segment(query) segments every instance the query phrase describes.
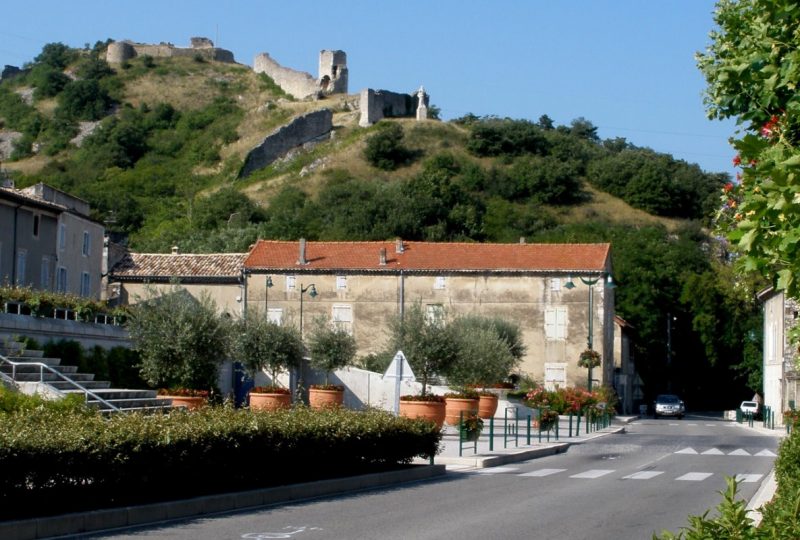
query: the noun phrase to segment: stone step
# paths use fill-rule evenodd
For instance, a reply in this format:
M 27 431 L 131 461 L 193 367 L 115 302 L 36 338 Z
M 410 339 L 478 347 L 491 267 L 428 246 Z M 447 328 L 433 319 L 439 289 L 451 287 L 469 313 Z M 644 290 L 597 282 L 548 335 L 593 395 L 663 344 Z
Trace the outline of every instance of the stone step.
M 24 356 L 20 357 L 15 356 L 5 357 L 10 361 L 18 363 L 23 362 L 43 363 L 47 365 L 53 366 L 60 365 L 61 361 L 61 358 L 37 357 L 28 357 Z
M 48 383 L 62 382 L 68 384 L 66 380 L 54 373 L 47 371 L 40 374 L 38 369 L 31 370 L 26 372 L 20 372 L 19 369 L 22 366 L 18 366 L 17 372 L 14 379 L 19 382 L 33 382 L 40 381 Z M 93 382 L 94 378 L 94 374 L 84 373 L 67 373 L 66 377 L 78 383 L 82 384 L 85 382 Z M 3 370 L 6 374 L 10 374 L 10 371 Z
M 91 380 L 89 381 L 76 381 L 76 383 L 90 390 L 94 391 L 98 389 L 106 389 L 110 388 L 111 384 L 109 381 L 99 381 Z M 68 392 L 72 390 L 80 392 L 73 384 L 63 380 L 57 381 L 48 381 L 47 384 L 61 391 Z
M 106 387 L 104 388 L 94 389 L 88 388 L 98 396 L 107 401 L 112 401 L 118 399 L 152 399 L 156 398 L 156 391 L 152 390 L 128 389 L 123 389 Z M 82 393 L 79 389 L 64 390 L 65 393 Z M 95 399 L 90 396 L 90 400 Z
M 106 401 L 123 411 L 128 411 L 154 409 L 171 409 L 171 400 L 162 398 L 138 398 L 124 399 L 120 398 L 118 399 L 110 399 Z M 100 410 L 112 410 L 105 404 L 95 400 L 91 399 L 86 403 L 90 406 L 96 407 Z
M 26 364 L 14 366 L 7 364 L 2 364 L 0 367 L 0 372 L 10 374 L 15 371 L 17 374 L 24 373 L 39 373 L 41 368 L 37 365 Z M 77 373 L 78 366 L 56 365 L 49 365 L 49 367 L 58 372 L 66 374 L 73 374 Z M 49 371 L 45 369 L 45 374 Z
M 42 358 L 45 352 L 41 350 L 26 349 L 22 349 L 21 347 L 11 347 L 11 348 L 2 346 L 0 349 L 0 355 L 8 357 Z

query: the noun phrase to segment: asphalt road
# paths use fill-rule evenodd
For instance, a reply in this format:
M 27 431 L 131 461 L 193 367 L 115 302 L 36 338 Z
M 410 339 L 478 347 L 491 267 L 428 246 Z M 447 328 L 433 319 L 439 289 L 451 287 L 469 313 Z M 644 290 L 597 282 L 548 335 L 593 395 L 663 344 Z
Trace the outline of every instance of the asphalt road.
M 611 435 L 572 447 L 566 453 L 496 468 L 476 470 L 450 470 L 445 478 L 392 488 L 167 524 L 94 537 L 114 539 L 248 539 L 291 538 L 300 540 L 355 539 L 528 539 L 593 540 L 650 539 L 653 532 L 676 531 L 687 524 L 688 514 L 700 514 L 720 503 L 719 491 L 725 489 L 725 476 L 741 475 L 740 496 L 749 501 L 772 467 L 779 439 L 731 423 L 689 416 L 683 420 L 647 419 L 632 423 L 625 434 Z

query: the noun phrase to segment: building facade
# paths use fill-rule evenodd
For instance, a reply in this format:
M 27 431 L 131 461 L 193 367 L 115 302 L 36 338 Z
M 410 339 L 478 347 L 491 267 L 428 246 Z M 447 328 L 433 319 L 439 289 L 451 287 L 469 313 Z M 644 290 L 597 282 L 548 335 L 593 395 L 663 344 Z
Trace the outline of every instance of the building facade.
M 519 370 L 548 386 L 587 385 L 587 370 L 576 365 L 580 354 L 590 343 L 602 356 L 602 366 L 593 371 L 595 383 L 614 384 L 614 294 L 610 284 L 611 266 L 610 244 L 489 244 L 402 242 L 299 242 L 259 241 L 244 260 L 244 284 L 247 313 L 258 312 L 277 322 L 308 328 L 313 319 L 321 316 L 354 335 L 360 355 L 381 351 L 388 340 L 388 321 L 417 302 L 432 316 L 474 314 L 501 317 L 519 323 L 527 351 Z
M 764 304 L 763 375 L 763 404 L 770 407 L 775 414 L 775 424 L 783 424 L 783 411 L 800 406 L 800 374 L 797 367 L 796 348 L 790 343 L 789 332 L 796 324 L 800 310 L 797 301 L 786 296 L 784 292 L 769 288 L 759 293 L 759 298 Z

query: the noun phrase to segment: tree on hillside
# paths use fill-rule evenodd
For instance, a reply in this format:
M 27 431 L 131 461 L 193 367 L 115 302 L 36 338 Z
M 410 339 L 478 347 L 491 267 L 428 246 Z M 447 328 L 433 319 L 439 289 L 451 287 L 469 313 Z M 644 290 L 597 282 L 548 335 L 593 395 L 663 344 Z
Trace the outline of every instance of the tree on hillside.
M 732 142 L 737 153 L 732 162 L 741 169 L 736 182 L 725 186 L 719 224 L 741 254 L 739 262 L 743 271 L 758 271 L 794 297 L 800 295 L 800 213 L 796 210 L 800 185 L 800 95 L 797 88 L 800 80 L 800 5 L 792 0 L 726 0 L 718 2 L 714 18 L 718 27 L 711 33 L 712 42 L 705 52 L 697 55 L 698 65 L 708 84 L 705 101 L 710 118 L 735 118 L 742 127 L 742 134 Z

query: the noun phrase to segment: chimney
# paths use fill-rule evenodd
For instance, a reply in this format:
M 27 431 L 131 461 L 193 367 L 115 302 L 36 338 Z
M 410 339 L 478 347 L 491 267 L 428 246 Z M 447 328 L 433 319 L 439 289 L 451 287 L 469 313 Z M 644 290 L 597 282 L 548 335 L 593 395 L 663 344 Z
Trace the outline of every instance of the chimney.
M 177 246 L 172 246 L 171 251 L 173 256 L 174 255 L 178 255 L 179 253 L 179 247 Z
M 387 263 L 387 255 L 386 248 L 381 248 L 380 251 L 379 260 L 379 264 L 384 267 Z
M 396 240 L 396 253 L 403 253 L 404 251 L 404 247 L 402 239 L 398 237 Z
M 296 264 L 304 265 L 308 264 L 306 257 L 306 239 L 302 237 L 299 241 L 299 258 Z

